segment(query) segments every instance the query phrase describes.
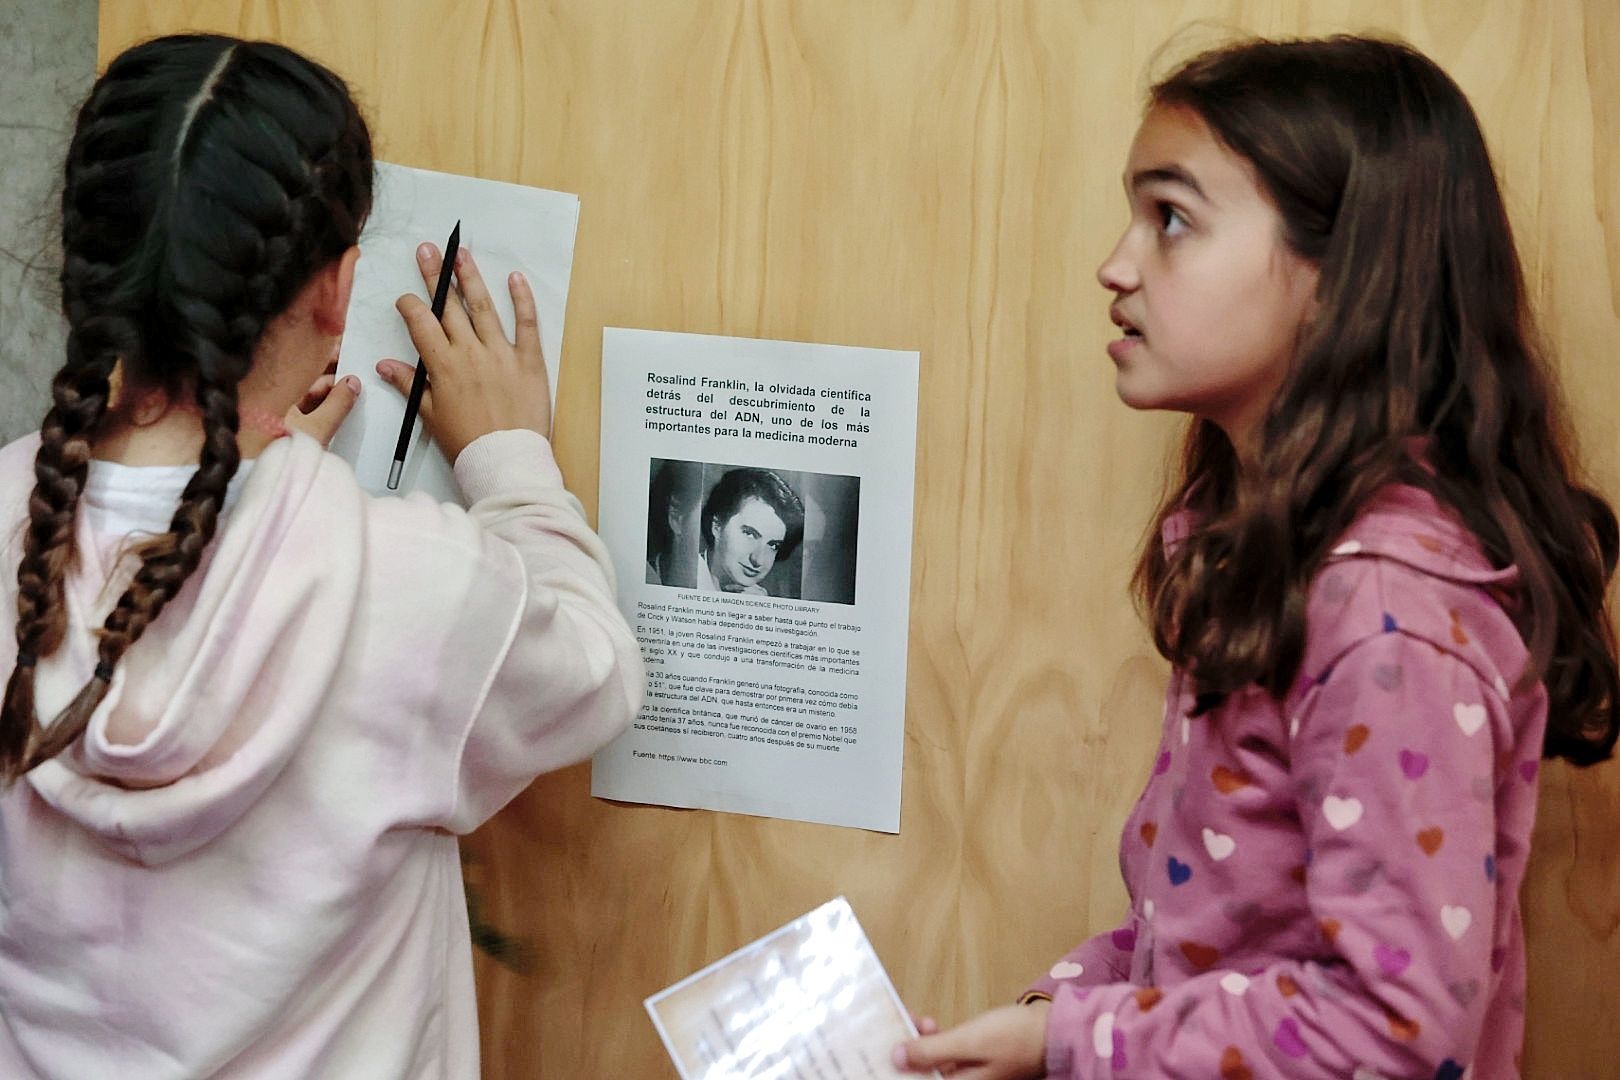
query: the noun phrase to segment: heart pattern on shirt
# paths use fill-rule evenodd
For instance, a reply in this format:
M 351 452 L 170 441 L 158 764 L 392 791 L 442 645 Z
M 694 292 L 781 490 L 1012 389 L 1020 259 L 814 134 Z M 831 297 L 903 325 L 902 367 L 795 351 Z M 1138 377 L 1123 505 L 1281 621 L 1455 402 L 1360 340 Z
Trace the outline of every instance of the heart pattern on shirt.
M 1228 901 L 1222 903 L 1222 913 L 1229 920 L 1239 925 L 1244 925 L 1256 918 L 1260 915 L 1262 910 L 1258 902 L 1252 901 Z
M 1364 724 L 1356 724 L 1347 729 L 1344 739 L 1343 748 L 1346 755 L 1353 755 L 1363 747 L 1370 735 L 1370 728 Z
M 1471 910 L 1463 906 L 1444 905 L 1441 909 L 1441 923 L 1448 934 L 1454 941 L 1460 939 L 1466 932 L 1471 924 L 1472 918 Z
M 1099 1015 L 1095 1020 L 1092 1033 L 1093 1039 L 1093 1050 L 1097 1057 L 1108 1059 L 1114 1056 L 1114 1028 L 1115 1014 L 1111 1012 L 1106 1012 Z
M 1074 961 L 1060 961 L 1049 970 L 1049 977 L 1055 980 L 1063 980 L 1077 978 L 1083 975 L 1085 969 L 1082 963 Z
M 1399 762 L 1403 775 L 1410 780 L 1418 780 L 1426 773 L 1429 766 L 1429 759 L 1426 754 L 1409 749 L 1401 749 L 1399 756 Z
M 1455 609 L 1449 613 L 1451 618 L 1451 637 L 1456 644 L 1464 646 L 1470 644 L 1470 639 L 1461 624 L 1460 615 Z
M 1234 770 L 1224 765 L 1218 765 L 1212 770 L 1211 778 L 1214 785 L 1219 792 L 1224 795 L 1229 795 L 1250 785 L 1252 781 L 1248 775 L 1240 771 Z
M 1360 800 L 1354 797 L 1342 797 L 1330 795 L 1323 800 L 1323 813 L 1329 824 L 1337 831 L 1343 831 L 1353 826 L 1362 819 L 1364 808 Z
M 1403 1041 L 1410 1041 L 1416 1039 L 1420 1033 L 1421 1028 L 1418 1022 L 1392 1012 L 1386 1012 L 1386 1017 L 1392 1036 Z
M 1190 941 L 1184 941 L 1179 945 L 1180 950 L 1189 963 L 1199 971 L 1204 971 L 1213 966 L 1220 958 L 1220 951 L 1212 946 Z
M 1203 842 L 1207 852 L 1212 859 L 1218 862 L 1224 860 L 1232 855 L 1236 847 L 1236 841 L 1229 835 L 1221 834 L 1208 827 L 1204 827 L 1202 831 Z
M 1273 1043 L 1285 1055 L 1294 1059 L 1304 1058 L 1310 1051 L 1302 1038 L 1297 1021 L 1290 1017 L 1280 1021 L 1273 1033 Z
M 1376 862 L 1372 862 L 1351 869 L 1347 874 L 1345 879 L 1347 887 L 1353 894 L 1358 895 L 1366 893 L 1372 886 L 1382 872 L 1383 868 L 1381 864 Z
M 1468 703 L 1458 702 L 1453 705 L 1453 713 L 1454 719 L 1465 735 L 1472 736 L 1480 730 L 1484 723 L 1487 716 L 1485 706 L 1481 703 Z
M 1411 957 L 1409 951 L 1380 943 L 1374 948 L 1374 957 L 1385 977 L 1393 978 L 1399 975 L 1410 965 Z
M 1157 832 L 1157 827 L 1156 822 L 1149 821 L 1144 823 L 1140 826 L 1139 833 L 1145 844 L 1149 847 L 1153 847 Z
M 1245 1061 L 1239 1048 L 1235 1046 L 1227 1046 L 1223 1051 L 1220 1061 L 1220 1074 L 1221 1080 L 1253 1080 L 1254 1074 Z
M 1192 877 L 1192 867 L 1171 856 L 1168 860 L 1167 865 L 1168 876 L 1172 886 L 1179 886 L 1184 884 Z
M 1432 857 L 1444 843 L 1444 831 L 1439 825 L 1421 830 L 1417 833 L 1415 838 L 1418 845 L 1425 854 Z

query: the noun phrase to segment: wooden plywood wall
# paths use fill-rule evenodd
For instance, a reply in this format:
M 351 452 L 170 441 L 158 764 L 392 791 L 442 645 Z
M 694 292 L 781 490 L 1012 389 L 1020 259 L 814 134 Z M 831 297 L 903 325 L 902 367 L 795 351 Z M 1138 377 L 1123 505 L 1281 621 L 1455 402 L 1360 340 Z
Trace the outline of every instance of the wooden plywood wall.
M 1290 0 L 953 0 L 101 0 L 101 60 L 149 35 L 192 27 L 279 39 L 332 65 L 355 85 L 387 160 L 578 192 L 583 203 L 559 398 L 558 453 L 573 488 L 595 506 L 601 326 L 614 325 L 922 350 L 903 828 L 897 836 L 709 813 L 607 804 L 590 798 L 585 767 L 543 779 L 466 844 L 489 921 L 534 949 L 529 976 L 478 961 L 487 1077 L 672 1076 L 640 999 L 838 892 L 848 895 L 906 999 L 950 1022 L 1007 999 L 1069 944 L 1122 914 L 1115 838 L 1153 753 L 1164 670 L 1132 610 L 1124 586 L 1177 426 L 1170 418 L 1130 414 L 1113 396 L 1104 295 L 1092 274 L 1125 220 L 1119 177 L 1155 48 L 1191 22 L 1271 34 L 1377 30 L 1401 34 L 1442 62 L 1472 96 L 1499 158 L 1536 300 L 1560 356 L 1584 447 L 1606 492 L 1620 498 L 1620 445 L 1610 413 L 1620 396 L 1620 13 L 1614 1 Z M 1606 1076 L 1620 1054 L 1620 769 L 1584 771 L 1548 768 L 1526 908 L 1531 951 L 1527 1076 Z M 1183 34 L 1181 50 L 1218 32 L 1205 26 Z

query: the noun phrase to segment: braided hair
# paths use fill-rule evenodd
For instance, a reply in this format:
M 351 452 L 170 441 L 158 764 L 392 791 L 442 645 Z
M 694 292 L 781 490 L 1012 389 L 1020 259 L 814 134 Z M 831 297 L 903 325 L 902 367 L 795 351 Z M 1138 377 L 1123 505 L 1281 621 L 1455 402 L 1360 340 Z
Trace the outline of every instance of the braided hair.
M 65 362 L 52 382 L 52 404 L 43 421 L 18 577 L 16 639 L 19 656 L 0 707 L 0 783 L 8 783 L 75 742 L 105 695 L 118 661 L 186 582 L 214 534 L 229 482 L 238 467 L 238 384 L 250 370 L 258 341 L 314 273 L 355 245 L 372 200 L 372 156 L 369 132 L 341 78 L 284 46 L 214 35 L 178 35 L 138 44 L 112 61 L 81 108 L 66 163 L 62 208 L 62 301 L 68 327 Z M 198 469 L 184 490 L 167 532 L 140 546 L 141 562 L 98 634 L 96 674 L 52 723 L 42 727 L 34 703 L 35 666 L 60 646 L 68 629 L 64 584 L 75 563 L 74 521 L 98 428 L 107 412 L 114 372 L 120 368 L 125 385 L 161 390 L 173 401 L 190 399 L 201 414 L 204 438 Z

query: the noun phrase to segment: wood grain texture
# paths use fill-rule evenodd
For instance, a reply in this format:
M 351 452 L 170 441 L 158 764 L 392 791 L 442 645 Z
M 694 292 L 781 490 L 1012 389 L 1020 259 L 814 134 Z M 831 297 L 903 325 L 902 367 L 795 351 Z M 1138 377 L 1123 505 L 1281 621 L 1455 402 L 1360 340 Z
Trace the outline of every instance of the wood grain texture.
M 467 843 L 490 920 L 535 949 L 531 975 L 478 965 L 487 1077 L 673 1076 L 640 999 L 835 894 L 847 893 L 907 1001 L 950 1022 L 1009 998 L 1067 946 L 1122 914 L 1115 838 L 1154 751 L 1164 670 L 1130 606 L 1124 585 L 1177 427 L 1173 419 L 1129 413 L 1113 395 L 1104 296 L 1093 275 L 1126 216 L 1118 179 L 1149 73 L 1232 30 L 1287 34 L 1374 30 L 1402 35 L 1439 60 L 1471 95 L 1496 152 L 1532 285 L 1596 479 L 1620 498 L 1620 446 L 1611 414 L 1620 388 L 1620 8 L 1610 0 L 1540 2 L 985 0 L 326 0 L 101 0 L 101 59 L 150 34 L 198 27 L 279 39 L 331 64 L 355 84 L 386 159 L 578 192 L 582 210 L 559 402 L 558 453 L 572 486 L 594 507 L 601 326 L 612 325 L 921 349 L 922 371 L 903 825 L 900 836 L 591 800 L 583 767 L 543 779 Z M 1531 961 L 1526 1076 L 1598 1077 L 1620 1060 L 1620 769 L 1547 769 L 1526 909 Z

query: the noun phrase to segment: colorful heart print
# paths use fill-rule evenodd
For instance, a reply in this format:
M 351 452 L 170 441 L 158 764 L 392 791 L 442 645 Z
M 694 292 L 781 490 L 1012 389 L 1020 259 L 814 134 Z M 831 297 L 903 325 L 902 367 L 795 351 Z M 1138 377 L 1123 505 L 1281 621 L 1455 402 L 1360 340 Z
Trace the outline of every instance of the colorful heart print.
M 1360 800 L 1354 797 L 1342 797 L 1330 795 L 1323 800 L 1323 813 L 1329 824 L 1337 831 L 1345 831 L 1360 821 L 1364 811 L 1364 807 Z
M 1236 846 L 1236 841 L 1229 835 L 1219 833 L 1208 827 L 1204 827 L 1202 831 L 1202 837 L 1205 848 L 1211 859 L 1218 862 L 1226 859 L 1234 853 Z

